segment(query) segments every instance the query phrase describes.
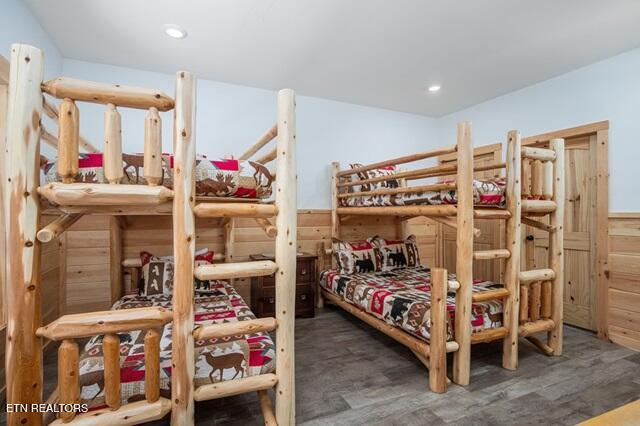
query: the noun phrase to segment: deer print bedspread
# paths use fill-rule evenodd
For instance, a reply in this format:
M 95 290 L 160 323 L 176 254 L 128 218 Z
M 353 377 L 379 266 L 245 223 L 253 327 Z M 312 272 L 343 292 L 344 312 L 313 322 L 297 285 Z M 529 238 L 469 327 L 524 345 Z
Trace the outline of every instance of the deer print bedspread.
M 230 197 L 239 198 L 268 198 L 271 194 L 271 188 L 274 178 L 268 169 L 263 164 L 252 161 L 241 161 L 234 159 L 209 159 L 205 156 L 199 154 L 196 158 L 195 178 L 196 182 L 196 193 L 200 196 Z M 79 160 L 79 172 L 76 178 L 76 182 L 92 183 L 107 183 L 104 174 L 102 153 L 81 153 Z M 123 177 L 121 183 L 126 184 L 145 184 L 143 162 L 144 154 L 123 154 Z M 163 185 L 172 189 L 173 179 L 173 155 L 163 154 L 162 159 L 163 163 Z M 62 181 L 57 171 L 57 159 L 44 164 L 45 183 L 58 182 Z
M 430 336 L 430 269 L 422 267 L 397 269 L 388 272 L 341 274 L 334 270 L 324 271 L 320 277 L 320 284 L 322 288 L 340 297 L 347 302 L 364 310 L 370 314 L 419 338 L 428 341 Z M 472 331 L 476 332 L 486 329 L 502 326 L 502 304 L 499 300 L 480 303 L 474 303 L 472 309 Z M 449 293 L 447 297 L 448 323 L 448 340 L 452 340 L 453 325 L 455 318 L 455 293 Z M 473 281 L 473 293 L 504 287 L 501 284 L 485 281 Z M 455 274 L 449 274 L 448 279 L 455 281 Z
M 453 204 L 457 204 L 457 190 L 443 190 L 439 191 L 427 191 L 385 195 L 371 195 L 342 198 L 340 200 L 341 206 L 356 207 L 387 206 L 418 205 L 430 205 Z M 474 204 L 477 206 L 503 206 L 505 203 L 505 195 L 506 181 L 503 179 L 491 179 L 489 180 L 474 180 L 473 185 L 473 192 Z M 443 183 L 452 183 L 456 181 L 448 180 Z
M 275 348 L 271 337 L 264 332 L 250 335 L 195 341 L 195 386 L 268 373 L 275 370 Z M 243 300 L 233 288 L 225 282 L 212 282 L 211 293 L 195 297 L 195 325 L 201 325 L 241 321 L 256 318 Z M 144 332 L 120 333 L 121 392 L 123 404 L 144 399 Z M 92 410 L 104 407 L 104 362 L 102 348 L 102 336 L 96 336 L 86 344 L 80 359 L 80 381 L 82 402 L 89 404 Z M 171 352 L 171 322 L 163 328 L 160 346 L 160 360 L 161 374 L 160 379 L 161 395 L 170 398 Z M 126 296 L 118 301 L 111 309 L 124 309 L 153 306 L 159 306 L 171 309 L 171 297 L 163 294 L 151 296 Z

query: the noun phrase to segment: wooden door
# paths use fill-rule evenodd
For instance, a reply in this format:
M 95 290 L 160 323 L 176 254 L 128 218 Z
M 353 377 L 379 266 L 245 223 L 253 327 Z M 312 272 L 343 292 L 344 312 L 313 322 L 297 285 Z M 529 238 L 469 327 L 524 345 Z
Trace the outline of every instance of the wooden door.
M 525 144 L 544 146 L 551 137 L 565 137 L 565 187 L 564 249 L 564 323 L 595 331 L 599 329 L 598 315 L 599 311 L 606 312 L 599 288 L 599 283 L 604 276 L 602 257 L 606 259 L 607 251 L 605 243 L 598 250 L 598 241 L 602 231 L 606 242 L 606 223 L 608 211 L 608 181 L 606 181 L 606 155 L 608 122 L 605 129 L 591 129 L 587 126 L 554 133 L 545 137 L 525 138 Z M 523 227 L 523 267 L 528 270 L 547 267 L 548 233 L 530 227 Z
M 504 244 L 504 222 L 496 220 L 474 220 L 474 227 L 480 229 L 481 235 L 474 240 L 474 250 L 485 250 L 501 248 Z M 443 265 L 449 272 L 455 272 L 456 258 L 456 230 L 440 224 L 441 230 L 440 235 L 442 236 L 440 241 L 441 257 Z M 503 282 L 504 260 L 487 261 L 473 261 L 473 279 L 480 279 Z M 474 162 L 476 166 L 500 163 L 502 159 L 502 143 L 497 143 L 479 147 L 474 150 Z M 503 176 L 503 170 L 490 170 L 473 173 L 475 179 L 489 179 Z M 455 153 L 439 157 L 439 164 L 455 163 L 456 159 Z M 454 176 L 448 176 L 444 179 L 456 178 Z

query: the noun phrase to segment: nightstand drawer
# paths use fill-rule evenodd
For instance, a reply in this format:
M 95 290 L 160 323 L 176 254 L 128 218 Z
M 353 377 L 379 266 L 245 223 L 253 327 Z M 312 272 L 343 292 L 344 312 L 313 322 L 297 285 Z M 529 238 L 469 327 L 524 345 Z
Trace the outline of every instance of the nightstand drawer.
M 297 263 L 297 267 L 296 276 L 297 282 L 313 282 L 315 273 L 314 261 L 300 261 Z
M 296 286 L 295 303 L 296 307 L 295 312 L 297 316 L 313 317 L 315 312 L 315 303 L 316 257 L 311 255 L 306 254 L 297 257 L 296 268 Z M 274 316 L 276 308 L 276 274 L 267 276 L 255 277 L 252 278 L 251 304 L 252 308 L 257 317 Z M 274 258 L 263 255 L 251 255 L 250 260 L 270 260 L 274 261 Z

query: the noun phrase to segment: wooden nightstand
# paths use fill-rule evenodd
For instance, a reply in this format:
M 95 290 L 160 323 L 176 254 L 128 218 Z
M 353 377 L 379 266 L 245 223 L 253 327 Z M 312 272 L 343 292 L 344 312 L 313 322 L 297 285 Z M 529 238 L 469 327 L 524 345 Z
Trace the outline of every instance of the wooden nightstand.
M 316 264 L 317 256 L 309 253 L 301 253 L 297 257 L 296 292 L 296 316 L 311 317 L 315 316 L 315 304 L 314 306 L 316 279 Z M 251 308 L 257 317 L 264 317 L 275 316 L 275 275 L 256 277 L 252 278 L 251 297 Z M 250 256 L 250 260 L 275 260 L 273 256 L 267 256 L 260 254 Z

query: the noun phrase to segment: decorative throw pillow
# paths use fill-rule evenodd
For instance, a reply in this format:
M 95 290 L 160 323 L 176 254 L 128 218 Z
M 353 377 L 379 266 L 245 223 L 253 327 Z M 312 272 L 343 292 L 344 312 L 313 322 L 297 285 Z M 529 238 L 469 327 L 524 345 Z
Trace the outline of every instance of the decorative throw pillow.
M 155 256 L 149 252 L 143 251 L 140 255 L 142 263 L 142 282 L 139 288 L 140 294 L 144 296 L 159 294 L 171 295 L 173 290 L 173 282 L 175 265 L 174 256 Z M 214 253 L 205 248 L 195 252 L 194 262 L 194 266 L 213 263 Z M 211 288 L 210 282 L 195 280 L 196 291 L 198 291 L 198 283 L 203 288 Z
M 368 239 L 369 243 L 380 250 L 383 256 L 382 271 L 388 271 L 400 268 L 412 268 L 420 266 L 419 252 L 415 235 L 411 235 L 405 240 L 390 240 L 382 238 L 378 236 Z
M 389 166 L 376 169 L 360 172 L 356 174 L 359 180 L 366 180 L 386 176 L 392 176 L 396 174 L 396 166 Z M 399 187 L 399 182 L 396 178 L 382 181 L 370 183 L 365 183 L 361 185 L 361 191 L 370 191 L 385 188 L 395 188 Z M 361 163 L 349 164 L 352 169 L 362 167 Z
M 140 255 L 142 262 L 142 273 L 144 281 L 141 290 L 141 296 L 149 296 L 159 294 L 169 295 L 172 293 L 174 272 L 174 264 L 173 257 L 169 256 L 165 257 L 158 257 L 146 252 L 141 252 Z
M 369 241 L 350 242 L 333 239 L 333 252 L 336 259 L 339 274 L 369 273 L 374 272 L 380 272 L 382 269 L 383 258 L 382 253 L 378 247 L 374 247 Z

